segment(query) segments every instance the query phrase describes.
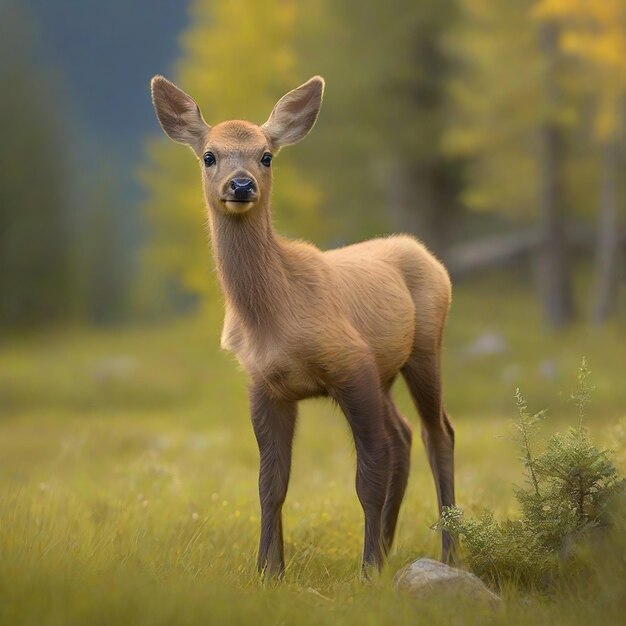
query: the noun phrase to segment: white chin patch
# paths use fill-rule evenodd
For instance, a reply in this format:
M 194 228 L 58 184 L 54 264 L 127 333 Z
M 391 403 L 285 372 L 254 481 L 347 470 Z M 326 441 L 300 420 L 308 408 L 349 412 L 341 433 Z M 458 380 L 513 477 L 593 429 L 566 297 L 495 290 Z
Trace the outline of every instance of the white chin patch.
M 225 206 L 228 211 L 234 213 L 243 213 L 249 210 L 253 206 L 254 202 L 240 202 L 226 201 Z

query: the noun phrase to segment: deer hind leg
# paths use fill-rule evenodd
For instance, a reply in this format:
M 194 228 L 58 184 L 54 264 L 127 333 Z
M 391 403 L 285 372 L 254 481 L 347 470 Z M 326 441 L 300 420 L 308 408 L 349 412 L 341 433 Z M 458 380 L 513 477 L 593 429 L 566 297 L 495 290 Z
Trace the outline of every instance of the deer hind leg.
M 297 407 L 296 403 L 277 400 L 269 396 L 261 384 L 253 384 L 250 389 L 251 416 L 260 454 L 259 491 L 261 510 L 261 530 L 257 565 L 260 573 L 272 577 L 282 577 L 285 568 L 282 523 L 282 507 L 286 497 L 290 473 L 292 446 L 296 420 Z
M 381 569 L 384 558 L 382 535 L 382 513 L 389 481 L 390 465 L 390 449 L 385 422 L 385 412 L 378 374 L 373 364 L 365 362 L 360 368 L 344 378 L 342 384 L 333 386 L 332 394 L 346 416 L 352 431 L 357 455 L 356 488 L 358 497 L 364 512 L 365 525 L 364 532 L 363 565 L 364 575 L 368 575 L 371 566 Z
M 430 352 L 420 351 L 415 349 L 402 371 L 408 387 L 421 418 L 421 432 L 435 484 L 440 512 L 443 507 L 455 505 L 454 482 L 454 431 L 442 403 L 442 391 L 439 349 Z M 442 559 L 448 563 L 453 557 L 454 545 L 448 533 L 444 532 L 442 536 Z
M 403 416 L 397 410 L 389 394 L 386 394 L 385 401 L 388 433 L 390 437 L 391 467 L 386 497 L 383 509 L 383 546 L 386 554 L 390 551 L 393 542 L 398 516 L 407 485 L 410 467 L 410 455 L 412 439 L 411 427 Z

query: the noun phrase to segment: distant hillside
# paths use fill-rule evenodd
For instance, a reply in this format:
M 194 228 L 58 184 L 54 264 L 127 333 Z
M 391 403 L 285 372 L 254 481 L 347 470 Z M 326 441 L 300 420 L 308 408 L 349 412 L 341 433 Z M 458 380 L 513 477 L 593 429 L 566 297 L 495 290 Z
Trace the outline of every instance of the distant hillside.
M 42 48 L 49 51 L 48 61 L 59 64 L 66 77 L 72 101 L 93 139 L 118 152 L 116 158 L 125 162 L 137 160 L 141 153 L 141 139 L 147 133 L 156 129 L 148 93 L 148 81 L 154 73 L 166 73 L 177 57 L 177 37 L 186 24 L 187 0 L 172 2 L 155 2 L 151 0 L 109 0 L 105 2 L 98 0 L 23 0 L 38 18 L 42 39 Z

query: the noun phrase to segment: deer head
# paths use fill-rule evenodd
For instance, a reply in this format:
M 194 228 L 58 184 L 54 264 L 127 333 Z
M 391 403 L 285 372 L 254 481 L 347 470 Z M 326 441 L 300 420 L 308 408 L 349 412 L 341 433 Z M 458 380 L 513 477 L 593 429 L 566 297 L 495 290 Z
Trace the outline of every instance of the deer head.
M 321 106 L 324 86 L 323 78 L 317 76 L 283 96 L 276 104 L 268 120 L 261 126 L 245 121 L 235 120 L 227 121 L 211 126 L 206 123 L 196 102 L 188 95 L 162 76 L 155 76 L 151 83 L 153 104 L 160 124 L 166 134 L 173 140 L 190 146 L 200 161 L 206 200 L 210 208 L 230 214 L 244 214 L 256 207 L 268 205 L 271 192 L 272 177 L 271 170 L 272 159 L 283 146 L 295 144 L 305 137 L 314 125 Z

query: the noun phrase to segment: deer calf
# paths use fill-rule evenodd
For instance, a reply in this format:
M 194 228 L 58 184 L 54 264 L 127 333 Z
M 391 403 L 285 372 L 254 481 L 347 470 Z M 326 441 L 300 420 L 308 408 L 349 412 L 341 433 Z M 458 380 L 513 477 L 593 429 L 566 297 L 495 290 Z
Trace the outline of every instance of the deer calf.
M 280 98 L 265 125 L 235 120 L 208 126 L 194 100 L 160 75 L 152 79 L 152 100 L 163 131 L 173 140 L 191 146 L 200 164 L 216 267 L 225 298 L 225 319 L 220 345 L 233 352 L 249 376 L 251 418 L 260 453 L 259 490 L 262 516 L 258 557 L 258 570 L 269 575 L 282 575 L 285 569 L 281 510 L 287 493 L 298 400 L 323 395 L 334 399 L 345 414 L 353 434 L 357 456 L 356 489 L 365 517 L 363 565 L 380 568 L 392 542 L 409 472 L 412 430 L 391 399 L 390 388 L 401 371 L 421 417 L 421 430 L 435 482 L 439 507 L 454 505 L 453 430 L 442 403 L 441 366 L 441 340 L 452 292 L 446 270 L 418 241 L 407 235 L 390 236 L 323 252 L 308 243 L 284 239 L 273 230 L 271 214 L 272 159 L 283 146 L 298 143 L 314 126 L 322 101 L 324 80 L 317 76 Z M 442 538 L 443 559 L 448 560 L 453 544 L 445 532 Z

